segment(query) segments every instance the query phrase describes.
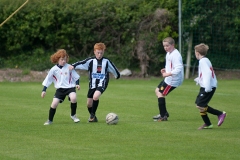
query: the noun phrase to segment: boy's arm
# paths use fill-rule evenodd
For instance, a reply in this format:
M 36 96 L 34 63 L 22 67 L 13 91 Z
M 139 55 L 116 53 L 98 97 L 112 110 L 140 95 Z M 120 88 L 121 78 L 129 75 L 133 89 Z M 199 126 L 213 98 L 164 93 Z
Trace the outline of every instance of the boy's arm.
M 211 81 L 212 77 L 212 72 L 210 68 L 207 64 L 208 63 L 201 63 L 202 77 L 203 85 L 204 83 L 205 92 L 209 92 L 212 91 Z M 202 60 L 201 62 L 203 62 Z
M 53 81 L 52 82 L 52 78 L 53 74 L 52 69 L 51 69 L 48 74 L 44 80 L 42 84 L 43 85 L 42 94 L 41 92 L 41 96 L 43 99 L 46 93 L 47 88 L 50 86 Z
M 175 57 L 172 64 L 173 66 L 173 70 L 171 71 L 171 75 L 175 75 L 179 73 L 183 70 L 183 64 L 181 56 L 177 56 L 179 57 Z
M 80 75 L 78 75 L 78 74 L 74 69 L 72 72 L 73 77 L 73 81 L 75 81 L 76 87 L 79 91 L 80 89 L 80 84 L 79 86 L 80 82 Z
M 108 72 L 111 72 L 117 80 L 118 79 L 120 78 L 120 74 L 118 70 L 113 63 L 109 60 L 109 63 Z
M 78 61 L 78 62 L 72 64 L 73 68 L 75 69 L 88 70 L 88 66 L 90 61 L 91 61 L 92 57 L 91 57 L 89 58 L 88 58 L 82 61 Z

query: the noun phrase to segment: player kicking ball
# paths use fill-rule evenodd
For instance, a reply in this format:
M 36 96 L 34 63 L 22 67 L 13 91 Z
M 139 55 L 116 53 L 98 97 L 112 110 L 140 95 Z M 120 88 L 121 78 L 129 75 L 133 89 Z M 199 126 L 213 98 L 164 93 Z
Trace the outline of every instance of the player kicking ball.
M 111 60 L 103 56 L 105 52 L 106 47 L 104 43 L 96 43 L 94 46 L 94 56 L 81 61 L 79 61 L 73 64 L 68 68 L 71 70 L 76 69 L 87 70 L 89 75 L 89 89 L 87 95 L 87 106 L 90 116 L 88 122 L 98 122 L 98 120 L 96 116 L 96 112 L 99 105 L 99 100 L 102 95 L 106 90 L 108 86 L 109 80 L 110 78 L 109 73 L 112 73 L 116 79 L 120 79 L 120 74 L 118 70 Z

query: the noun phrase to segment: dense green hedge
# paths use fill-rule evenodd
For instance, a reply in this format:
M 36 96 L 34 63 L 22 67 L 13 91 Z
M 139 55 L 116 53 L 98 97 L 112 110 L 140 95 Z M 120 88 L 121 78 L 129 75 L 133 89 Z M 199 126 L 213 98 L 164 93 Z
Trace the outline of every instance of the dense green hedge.
M 150 72 L 155 70 L 154 66 L 157 67 L 164 60 L 160 60 L 159 52 L 164 55 L 165 54 L 160 44 L 163 35 L 176 35 L 177 26 L 166 24 L 166 26 L 160 26 L 164 28 L 168 25 L 171 31 L 167 30 L 165 34 L 153 31 L 146 31 L 139 29 L 142 22 L 153 16 L 157 8 L 161 8 L 165 4 L 165 0 L 161 2 L 152 0 L 123 0 L 119 1 L 111 0 L 58 0 L 30 0 L 22 9 L 0 28 L 0 59 L 1 67 L 25 67 L 36 70 L 42 70 L 50 67 L 49 60 L 49 55 L 53 53 L 60 48 L 65 48 L 71 56 L 71 61 L 75 61 L 92 55 L 93 45 L 97 42 L 104 42 L 107 46 L 106 56 L 111 58 L 121 68 L 127 67 L 138 68 L 139 64 L 135 54 L 136 41 L 140 36 L 153 34 L 156 38 L 151 50 L 156 50 L 150 55 L 151 61 Z M 22 4 L 26 1 L 22 0 L 10 1 L 6 0 L 0 0 L 0 12 L 2 16 L 0 16 L 0 21 L 4 20 Z M 176 18 L 173 13 L 170 18 Z

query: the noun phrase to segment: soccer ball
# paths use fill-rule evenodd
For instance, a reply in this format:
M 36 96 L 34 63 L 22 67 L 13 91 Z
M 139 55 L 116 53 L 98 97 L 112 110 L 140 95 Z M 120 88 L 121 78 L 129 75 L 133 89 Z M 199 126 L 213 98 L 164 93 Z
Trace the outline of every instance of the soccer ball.
M 118 115 L 115 113 L 108 113 L 106 116 L 106 123 L 110 125 L 115 124 L 117 124 L 119 120 Z

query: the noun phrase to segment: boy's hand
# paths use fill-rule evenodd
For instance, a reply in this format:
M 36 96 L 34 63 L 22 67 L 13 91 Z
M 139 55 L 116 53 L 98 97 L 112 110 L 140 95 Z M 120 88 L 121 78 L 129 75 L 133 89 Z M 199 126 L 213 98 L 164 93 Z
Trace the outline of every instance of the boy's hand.
M 69 70 L 73 70 L 74 68 L 71 64 L 69 67 Z
M 41 94 L 41 97 L 44 98 L 46 93 L 46 92 L 43 91 Z
M 167 77 L 173 75 L 170 73 L 163 72 L 162 75 L 162 77 Z
M 210 89 L 205 88 L 205 92 L 207 93 L 212 91 L 211 87 Z
M 77 90 L 80 90 L 80 85 L 76 85 Z
M 198 77 L 193 80 L 196 82 L 196 85 L 200 84 L 199 83 L 199 78 Z
M 161 74 L 165 73 L 166 72 L 165 68 L 164 68 L 160 70 Z

